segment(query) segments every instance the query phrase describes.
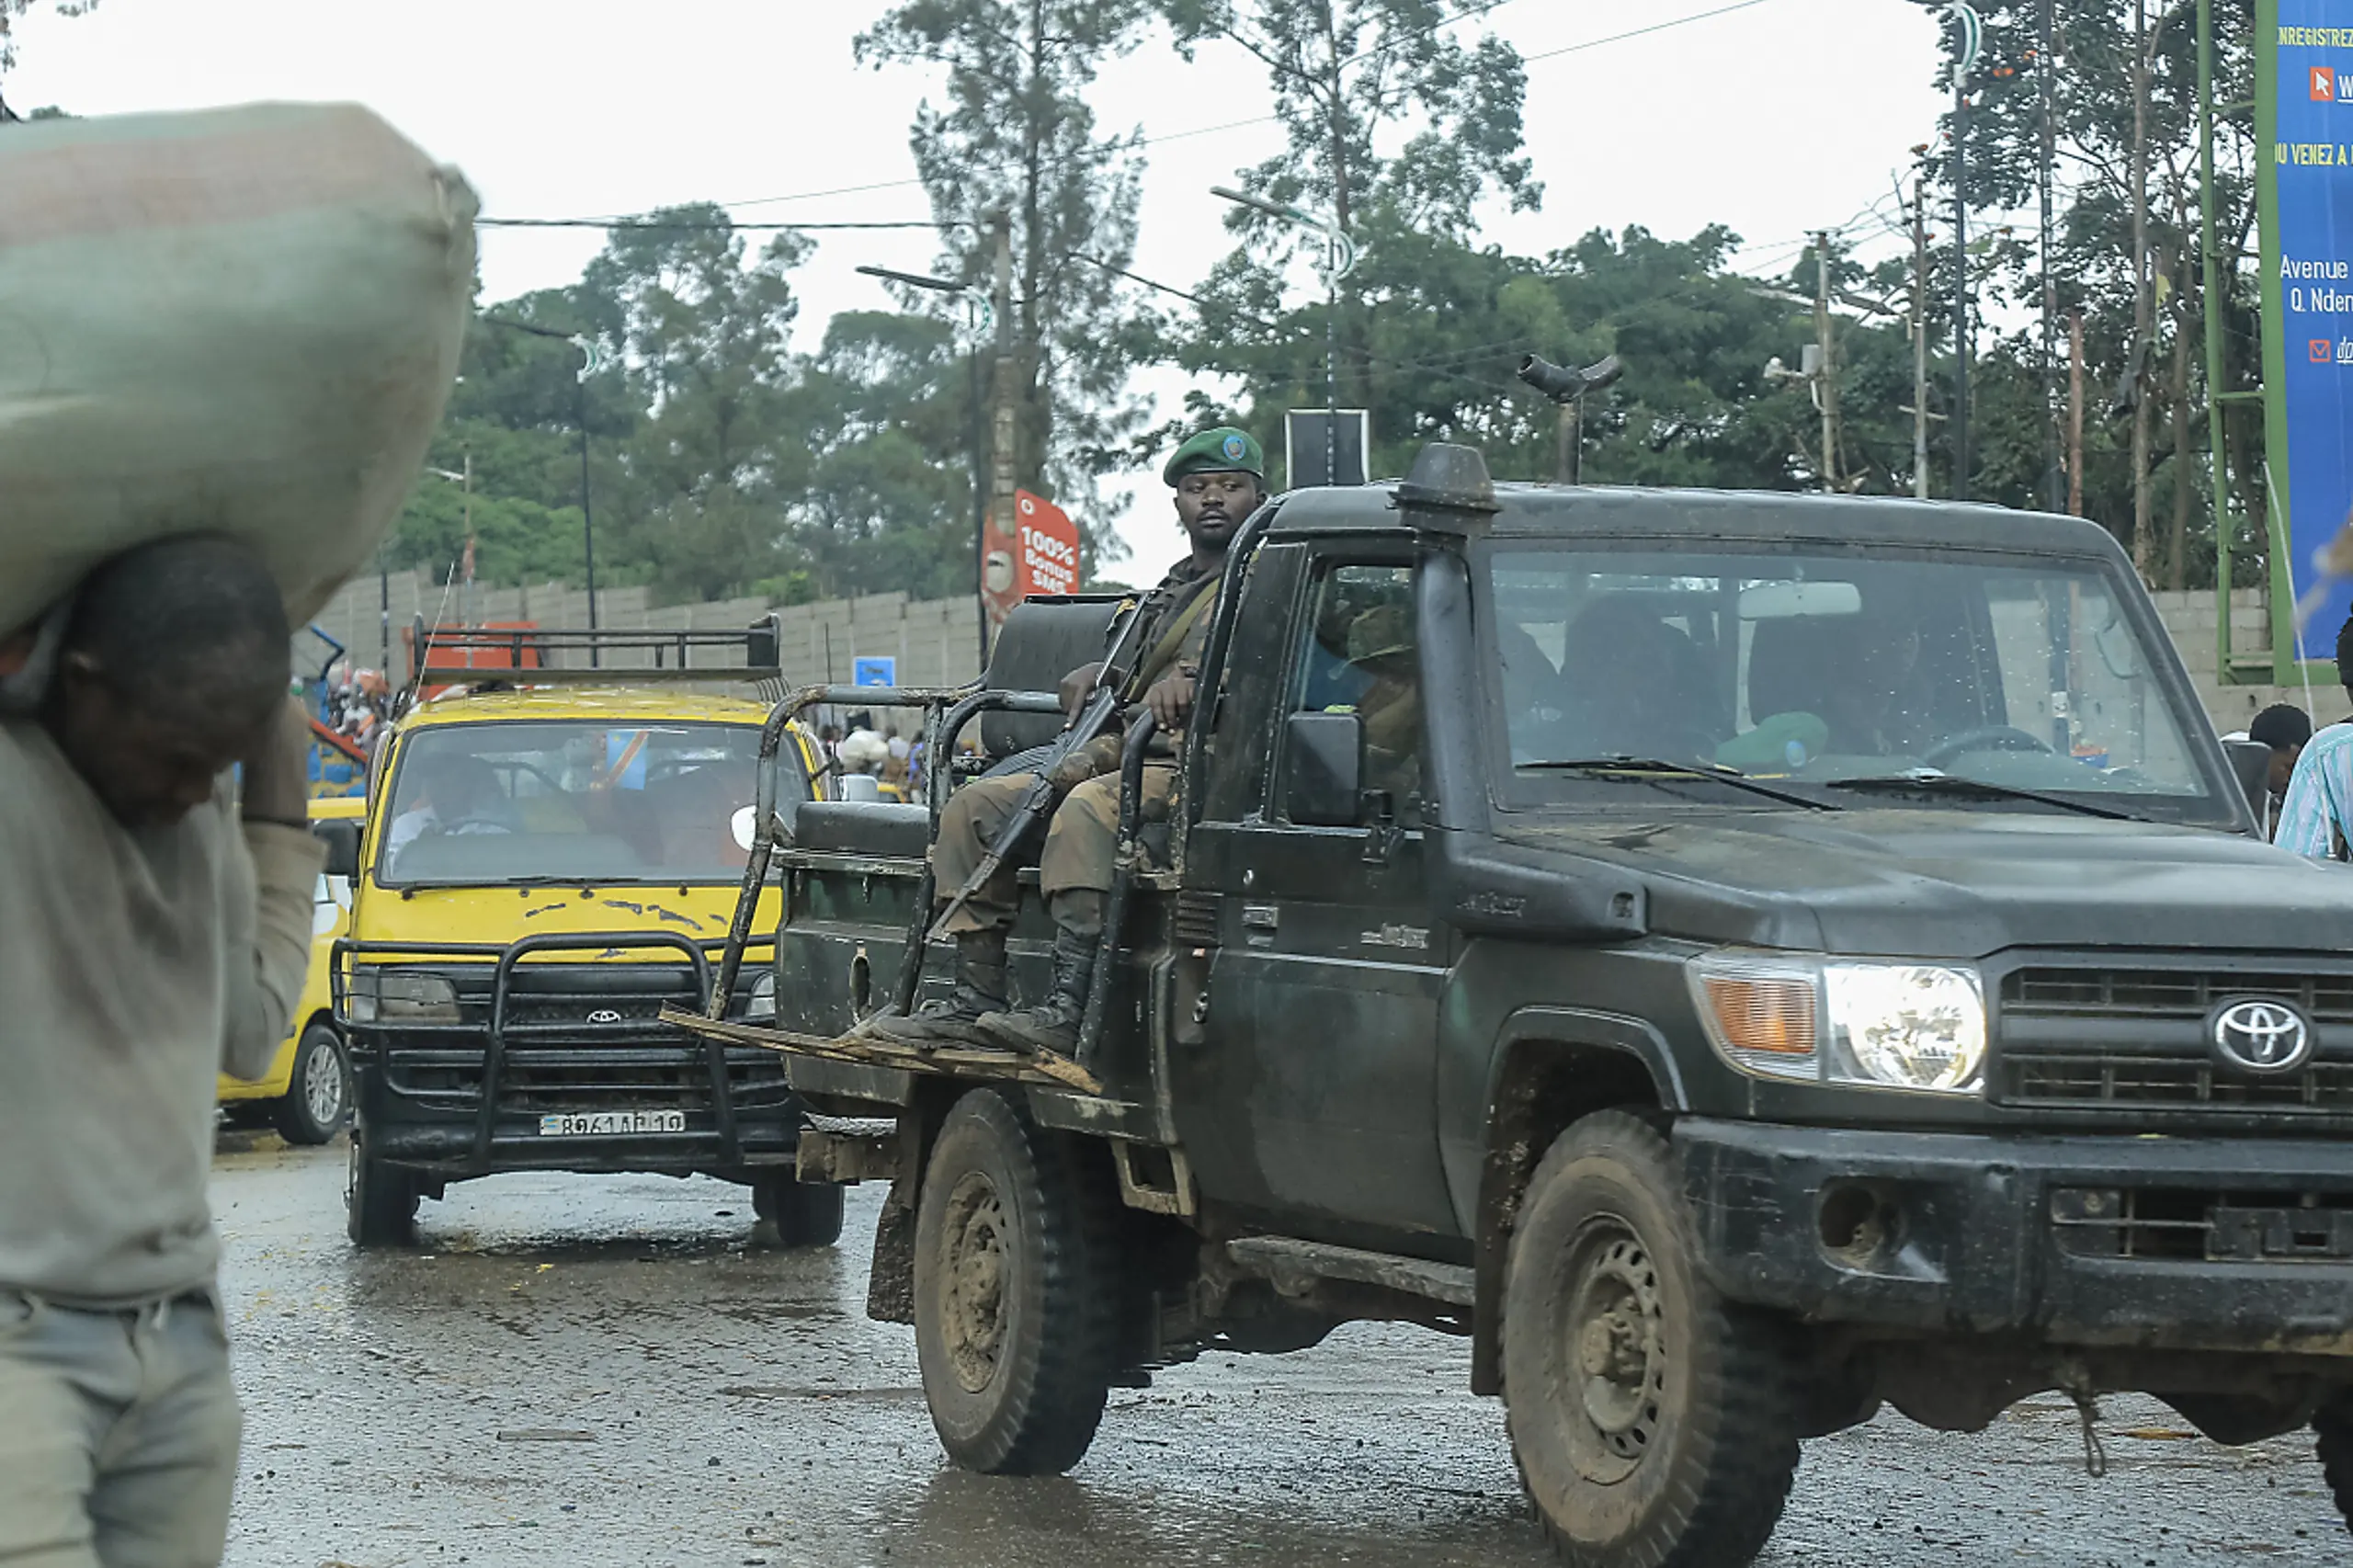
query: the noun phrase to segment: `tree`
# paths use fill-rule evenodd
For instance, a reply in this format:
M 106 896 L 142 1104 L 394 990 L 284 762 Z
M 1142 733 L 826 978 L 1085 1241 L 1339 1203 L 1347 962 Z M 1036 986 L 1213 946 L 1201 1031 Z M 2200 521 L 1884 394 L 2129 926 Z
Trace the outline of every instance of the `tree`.
M 40 0 L 0 0 L 0 72 L 5 72 L 16 63 L 17 58 L 13 25 L 16 19 L 29 13 Z M 50 0 L 55 15 L 71 17 L 85 15 L 96 7 L 98 0 Z M 4 104 L 0 104 L 0 122 L 14 118 Z
M 1367 253 L 1414 235 L 1467 247 L 1476 233 L 1476 204 L 1488 193 L 1502 192 L 1515 209 L 1533 210 L 1542 196 L 1521 149 L 1524 73 L 1517 51 L 1493 34 L 1466 44 L 1449 30 L 1460 18 L 1435 0 L 1161 0 L 1180 48 L 1189 56 L 1206 40 L 1222 40 L 1242 49 L 1266 70 L 1287 144 L 1281 153 L 1240 174 L 1245 190 L 1271 201 L 1326 216 Z M 1278 310 L 1284 266 L 1305 247 L 1320 253 L 1323 241 L 1256 208 L 1236 207 L 1226 223 L 1244 242 L 1219 267 L 1212 282 L 1264 316 Z M 1381 378 L 1370 358 L 1378 330 L 1370 318 L 1395 302 L 1383 294 L 1380 269 L 1359 268 L 1342 282 L 1338 321 L 1329 325 L 1341 366 L 1336 377 L 1345 398 L 1368 404 Z M 1409 121 L 1419 127 L 1398 146 L 1383 146 Z M 1307 401 L 1324 403 L 1320 384 Z
M 1180 49 L 1188 53 L 1204 40 L 1220 39 L 1239 46 L 1266 68 L 1286 138 L 1286 150 L 1244 173 L 1246 188 L 1280 203 L 1321 208 L 1347 231 L 1370 206 L 1386 199 L 1413 226 L 1461 240 L 1474 229 L 1473 204 L 1491 184 L 1509 194 L 1515 209 L 1534 209 L 1542 194 L 1522 153 L 1523 67 L 1514 48 L 1492 33 L 1465 45 L 1448 28 L 1461 17 L 1435 0 L 1163 0 Z M 1411 118 L 1423 125 L 1392 157 L 1380 155 L 1378 134 Z M 1232 226 L 1255 234 L 1270 220 L 1246 210 L 1234 215 Z
M 2206 401 L 2216 392 L 2246 390 L 2260 382 L 2259 281 L 2255 266 L 2253 64 L 2252 0 L 2216 3 L 2216 210 L 2221 299 L 2204 299 L 2199 247 L 2198 85 L 2194 0 L 2086 0 L 2056 8 L 2052 56 L 2040 51 L 2040 0 L 1980 0 L 1985 41 L 1970 108 L 1968 204 L 1984 212 L 2014 212 L 2031 198 L 2041 155 L 2041 73 L 2048 73 L 2059 199 L 2051 251 L 2058 314 L 2084 312 L 2090 400 L 2084 478 L 2086 511 L 2122 539 L 2153 580 L 2178 586 L 2211 584 L 2213 521 L 2207 497 Z M 2231 409 L 2221 459 L 2241 518 L 2263 518 L 2266 507 L 2258 409 Z M 1995 347 L 1977 369 L 1996 400 L 2031 394 L 2040 407 L 2040 348 L 2026 335 Z M 2018 245 L 1998 251 L 1985 268 L 1987 289 L 2040 309 L 2036 256 Z M 2223 386 L 2205 386 L 2201 329 L 2209 308 L 2223 318 Z M 2046 410 L 1984 431 L 2040 445 L 2058 410 Z M 1984 463 L 2006 473 L 2023 466 L 2023 455 L 1980 448 Z M 2019 495 L 1980 480 L 1987 494 L 2035 505 L 2039 486 Z M 2260 555 L 2261 528 L 2245 530 Z
M 1119 273 L 1133 257 L 1141 163 L 1134 136 L 1099 136 L 1085 94 L 1103 62 L 1131 51 L 1149 13 L 1148 0 L 904 0 L 856 42 L 860 62 L 915 62 L 947 68 L 945 105 L 924 101 L 910 141 L 942 235 L 945 274 L 986 288 L 993 266 L 992 226 L 1001 215 L 1010 227 L 1019 433 L 1015 458 L 1016 482 L 1063 499 L 1080 517 L 1094 554 L 1117 546 L 1101 517 L 1095 482 L 1128 460 L 1127 446 L 1142 423 L 1142 410 L 1126 391 L 1126 375 L 1150 343 Z
M 943 597 L 972 591 L 973 477 L 971 465 L 977 368 L 958 353 L 951 327 L 936 318 L 885 312 L 847 312 L 835 317 L 799 391 L 797 424 L 805 428 L 813 462 L 801 497 L 792 509 L 790 539 L 823 596 L 898 591 L 920 597 Z
M 1372 423 L 1372 472 L 1403 473 L 1422 441 L 1451 438 L 1479 445 L 1500 479 L 1553 479 L 1559 414 L 1515 374 L 1523 354 L 1586 364 L 1615 352 L 1625 364 L 1623 380 L 1586 403 L 1583 477 L 1592 483 L 1797 490 L 1819 484 L 1818 419 L 1804 392 L 1767 380 L 1768 359 L 1794 360 L 1813 334 L 1811 317 L 1756 293 L 1752 280 L 1725 270 L 1737 236 L 1713 226 L 1686 241 L 1665 241 L 1638 227 L 1615 236 L 1600 230 L 1540 260 L 1466 245 L 1404 227 L 1387 209 L 1369 222 L 1363 265 L 1366 292 L 1381 305 L 1369 312 L 1361 361 Z M 1200 328 L 1178 346 L 1178 362 L 1189 369 L 1241 377 L 1245 390 L 1231 408 L 1196 397 L 1195 417 L 1231 416 L 1279 450 L 1282 410 L 1320 391 L 1323 311 L 1312 305 L 1280 315 L 1246 268 L 1223 266 L 1211 282 Z M 1901 492 L 1910 487 L 1909 347 L 1901 329 L 1850 322 L 1842 327 L 1843 387 L 1849 410 L 1840 467 L 1865 488 Z M 1842 287 L 1888 288 L 1841 258 L 1836 276 Z
M 592 331 L 620 349 L 620 375 L 644 411 L 623 443 L 621 483 L 605 505 L 617 563 L 635 567 L 664 592 L 711 599 L 742 590 L 779 565 L 784 505 L 804 483 L 810 456 L 783 416 L 797 374 L 789 342 L 799 307 L 787 275 L 810 254 L 811 242 L 790 232 L 779 233 L 753 258 L 720 208 L 701 203 L 659 210 L 610 230 L 606 249 L 589 264 L 574 296 Z

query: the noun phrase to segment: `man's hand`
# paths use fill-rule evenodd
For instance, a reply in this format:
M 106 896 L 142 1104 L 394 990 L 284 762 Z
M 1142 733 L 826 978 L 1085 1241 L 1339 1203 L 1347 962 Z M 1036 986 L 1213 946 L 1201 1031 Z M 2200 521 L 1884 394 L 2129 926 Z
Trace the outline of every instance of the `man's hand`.
M 308 796 L 307 751 L 311 739 L 306 710 L 299 699 L 290 698 L 262 730 L 250 753 L 241 760 L 243 767 L 241 811 L 245 819 L 297 825 L 306 823 Z
M 1145 692 L 1144 704 L 1164 733 L 1182 729 L 1194 703 L 1197 687 L 1196 676 L 1179 670 L 1165 676 Z
M 1075 720 L 1100 680 L 1105 667 L 1104 661 L 1097 661 L 1073 669 L 1062 678 L 1058 687 L 1058 696 L 1063 710 L 1069 718 Z

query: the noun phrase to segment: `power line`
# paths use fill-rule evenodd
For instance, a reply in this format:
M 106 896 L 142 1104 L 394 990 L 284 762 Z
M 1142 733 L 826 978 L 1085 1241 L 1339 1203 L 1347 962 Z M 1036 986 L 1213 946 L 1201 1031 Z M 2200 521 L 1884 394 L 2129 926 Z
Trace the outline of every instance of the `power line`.
M 1769 0 L 1737 0 L 1735 3 L 1707 11 L 1677 17 L 1641 28 L 1525 56 L 1523 64 L 1570 55 L 1609 44 L 1655 33 L 1768 4 Z
M 936 220 L 885 222 L 685 222 L 597 218 L 487 217 L 475 220 L 478 227 L 704 232 L 779 232 L 867 230 L 933 230 L 942 227 L 971 227 L 960 220 Z
M 1522 57 L 1522 64 L 1566 56 L 1768 4 L 1770 0 L 1738 0 L 1733 4 Z M 728 208 L 762 206 L 837 196 L 922 187 L 919 176 L 716 203 Z M 1266 115 L 1169 132 L 1137 135 L 1129 145 L 1146 148 L 1248 127 L 1279 123 L 1280 116 Z M 1473 7 L 1423 30 L 1430 31 L 1499 7 L 1512 0 L 1495 0 L 1495 4 Z M 1349 63 L 1411 40 L 1410 35 L 1344 62 Z

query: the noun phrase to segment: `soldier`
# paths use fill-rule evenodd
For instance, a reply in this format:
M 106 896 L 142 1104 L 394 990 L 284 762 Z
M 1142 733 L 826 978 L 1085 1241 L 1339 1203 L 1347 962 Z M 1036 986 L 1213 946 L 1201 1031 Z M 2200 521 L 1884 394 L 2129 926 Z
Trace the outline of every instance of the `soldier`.
M 1051 993 L 1038 1007 L 1008 1012 L 1005 947 L 1017 902 L 1017 867 L 1009 861 L 963 905 L 950 924 L 958 952 L 954 994 L 909 1016 L 885 1015 L 868 1025 L 869 1033 L 906 1044 L 992 1043 L 1067 1054 L 1074 1048 L 1102 927 L 1104 900 L 1112 881 L 1120 789 L 1120 735 L 1108 733 L 1068 760 L 1053 780 L 1063 795 L 1051 818 L 1040 864 L 1041 888 L 1056 928 Z M 1143 809 L 1165 810 L 1174 788 L 1173 744 L 1193 707 L 1199 658 L 1228 547 L 1242 523 L 1265 499 L 1264 460 L 1260 444 L 1241 430 L 1218 426 L 1191 437 L 1170 459 L 1163 472 L 1191 548 L 1140 606 L 1142 657 L 1120 699 L 1153 714 L 1169 740 L 1142 775 Z M 956 792 L 943 812 L 931 859 L 938 897 L 944 905 L 964 883 L 1029 789 L 1033 775 L 1015 775 L 974 781 Z M 1100 664 L 1074 670 L 1062 684 L 1074 710 L 1095 687 Z

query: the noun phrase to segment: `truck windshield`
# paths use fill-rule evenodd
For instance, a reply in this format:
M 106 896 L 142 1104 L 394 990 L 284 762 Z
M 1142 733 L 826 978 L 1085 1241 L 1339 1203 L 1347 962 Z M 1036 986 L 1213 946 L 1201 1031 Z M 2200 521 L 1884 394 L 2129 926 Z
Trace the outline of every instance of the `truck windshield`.
M 1777 779 L 1851 807 L 1867 799 L 1856 787 L 1962 808 L 2058 795 L 2152 817 L 2211 820 L 2224 817 L 2116 586 L 2097 562 L 1944 555 L 1911 551 L 1755 544 L 1667 551 L 1639 547 L 1497 548 L 1488 562 L 1496 674 L 1514 775 L 1533 794 L 1638 787 L 1663 775 L 1564 767 L 1621 756 Z
M 417 732 L 400 748 L 375 871 L 384 884 L 480 885 L 516 882 L 733 882 L 741 877 L 746 858 L 737 828 L 752 803 L 760 731 L 753 726 L 517 721 L 456 724 Z

